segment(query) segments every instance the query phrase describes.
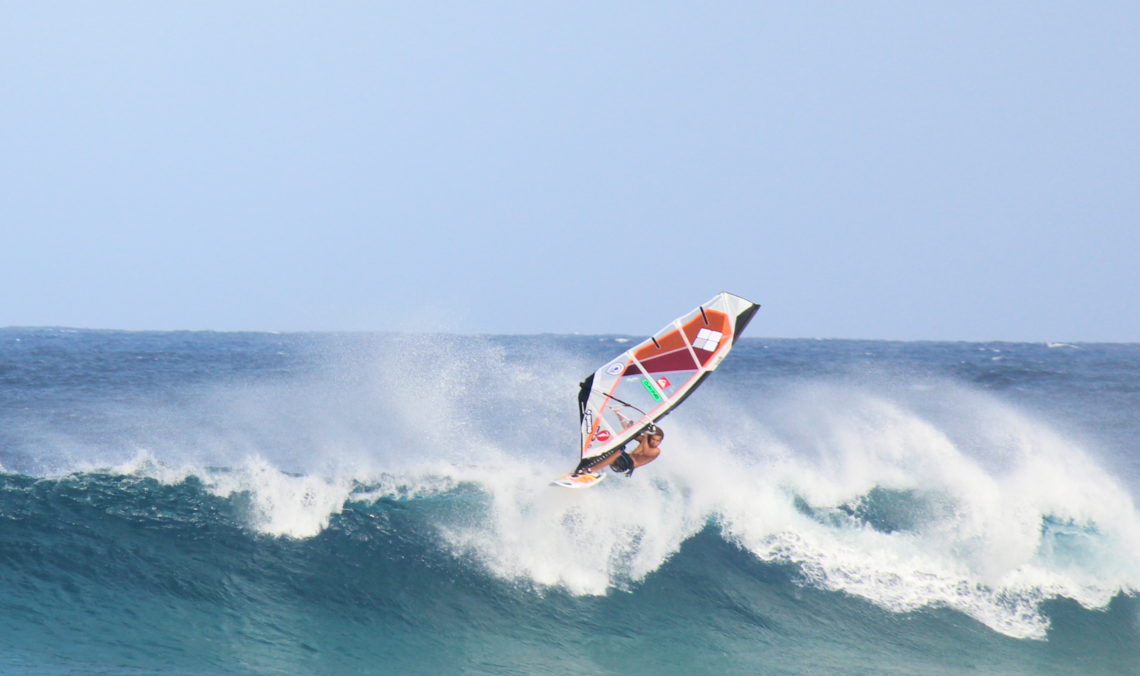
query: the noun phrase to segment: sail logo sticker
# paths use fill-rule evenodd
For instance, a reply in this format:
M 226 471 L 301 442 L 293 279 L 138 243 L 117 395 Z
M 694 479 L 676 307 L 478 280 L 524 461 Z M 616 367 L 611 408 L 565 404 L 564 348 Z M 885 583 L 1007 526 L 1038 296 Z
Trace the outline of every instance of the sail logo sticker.
M 624 362 L 615 362 L 608 367 L 607 366 L 606 372 L 608 375 L 615 376 L 619 374 L 624 370 L 625 366 Z
M 604 443 L 610 440 L 611 434 L 608 430 L 602 429 L 596 435 L 597 441 Z
M 643 378 L 641 381 L 642 385 L 655 401 L 659 402 L 663 401 L 663 398 L 654 385 L 647 379 Z
M 715 331 L 703 328 L 699 330 L 693 345 L 695 348 L 711 352 L 716 350 L 723 336 L 722 332 Z
M 661 376 L 663 377 L 658 378 L 656 382 L 663 390 L 670 387 L 671 383 L 667 377 Z

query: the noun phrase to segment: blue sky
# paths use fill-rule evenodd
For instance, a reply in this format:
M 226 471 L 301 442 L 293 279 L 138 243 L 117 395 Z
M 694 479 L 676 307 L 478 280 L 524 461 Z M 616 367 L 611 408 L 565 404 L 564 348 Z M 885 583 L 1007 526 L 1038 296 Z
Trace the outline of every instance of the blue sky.
M 764 305 L 749 331 L 757 337 L 1138 341 L 1140 316 L 1140 2 L 963 2 L 515 2 L 226 2 L 7 2 L 0 9 L 0 326 L 243 330 L 438 330 L 468 333 L 647 333 L 722 289 Z

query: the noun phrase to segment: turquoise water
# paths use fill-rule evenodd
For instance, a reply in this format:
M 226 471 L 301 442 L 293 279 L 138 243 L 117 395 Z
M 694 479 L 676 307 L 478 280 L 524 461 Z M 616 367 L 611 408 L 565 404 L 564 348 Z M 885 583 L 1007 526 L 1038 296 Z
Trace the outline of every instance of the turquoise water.
M 577 381 L 624 348 L 620 337 L 156 333 L 5 329 L 0 334 L 0 666 L 4 673 L 894 673 L 1125 674 L 1140 665 L 1140 450 L 1140 346 L 881 342 L 743 339 L 721 369 L 663 424 L 669 435 L 659 462 L 585 492 L 554 489 L 547 482 L 575 465 Z

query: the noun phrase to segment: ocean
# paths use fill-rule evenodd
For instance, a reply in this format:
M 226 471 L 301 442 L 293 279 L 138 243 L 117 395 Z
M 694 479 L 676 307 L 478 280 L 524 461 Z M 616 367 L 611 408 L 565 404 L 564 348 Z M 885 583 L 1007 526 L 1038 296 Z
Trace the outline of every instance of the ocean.
M 625 336 L 495 336 L 91 331 L 0 328 L 0 674 L 1140 674 L 1140 345 L 764 339 L 762 312 L 719 370 L 661 425 L 667 434 L 659 461 L 585 491 L 551 487 L 548 482 L 577 464 L 579 380 L 629 346 Z

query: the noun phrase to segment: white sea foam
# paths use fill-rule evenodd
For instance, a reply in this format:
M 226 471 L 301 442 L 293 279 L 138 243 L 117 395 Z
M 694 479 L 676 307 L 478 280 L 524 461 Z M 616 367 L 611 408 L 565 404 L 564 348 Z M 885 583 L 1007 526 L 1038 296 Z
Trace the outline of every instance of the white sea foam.
M 247 494 L 250 500 L 249 519 L 251 526 L 264 533 L 299 538 L 315 536 L 327 527 L 332 516 L 342 510 L 353 488 L 352 480 L 303 475 L 290 475 L 282 472 L 261 458 L 247 458 L 235 471 L 212 475 L 209 488 L 213 493 L 227 497 L 239 493 Z
M 342 510 L 352 491 L 354 483 L 350 477 L 332 478 L 283 472 L 261 456 L 248 456 L 232 467 L 205 467 L 192 463 L 170 464 L 160 459 L 153 450 L 141 449 L 131 458 L 114 466 L 103 466 L 88 462 L 74 468 L 77 473 L 106 473 L 119 476 L 146 477 L 167 485 L 180 484 L 193 476 L 212 494 L 226 498 L 242 495 L 248 499 L 247 520 L 250 527 L 265 534 L 297 538 L 313 537 L 328 526 L 331 517 Z

